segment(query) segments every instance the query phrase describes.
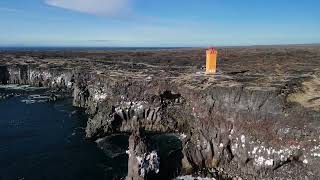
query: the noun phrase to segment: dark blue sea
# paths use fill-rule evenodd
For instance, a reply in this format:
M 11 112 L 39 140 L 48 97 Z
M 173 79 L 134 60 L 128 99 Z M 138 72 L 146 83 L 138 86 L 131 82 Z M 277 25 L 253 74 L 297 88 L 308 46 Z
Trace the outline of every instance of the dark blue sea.
M 187 47 L 0 47 L 0 51 L 40 51 L 38 52 L 45 51 L 129 51 L 146 50 L 144 51 L 153 50 L 174 49 L 182 49 Z
M 86 124 L 87 117 L 82 110 L 72 107 L 71 99 L 67 99 L 52 103 L 41 101 L 30 101 L 29 95 L 21 95 L 12 97 L 4 100 L 0 100 L 0 180 L 87 180 L 118 179 L 117 177 L 125 175 L 127 166 L 126 156 L 119 156 L 120 160 L 113 157 L 109 157 L 99 148 L 95 142 L 85 140 L 84 128 Z M 115 137 L 116 141 L 111 138 L 109 147 L 119 151 L 118 154 L 124 153 L 127 146 L 127 138 L 121 138 Z
M 128 159 L 126 152 L 128 148 L 128 135 L 116 135 L 97 140 L 98 144 L 94 141 L 85 139 L 85 127 L 88 118 L 83 109 L 76 108 L 72 106 L 72 99 L 68 98 L 54 102 L 48 102 L 45 95 L 46 89 L 42 89 L 25 86 L 8 85 L 6 86 L 0 86 L 0 176 L 0 180 L 118 180 L 122 179 L 126 176 L 128 167 L 127 165 Z M 151 137 L 159 149 L 160 156 L 166 160 L 171 152 L 181 149 L 181 144 L 177 136 L 170 135 L 151 135 Z M 2 97 L 4 95 L 11 95 L 4 99 Z M 168 166 L 165 164 L 160 164 L 160 166 Z

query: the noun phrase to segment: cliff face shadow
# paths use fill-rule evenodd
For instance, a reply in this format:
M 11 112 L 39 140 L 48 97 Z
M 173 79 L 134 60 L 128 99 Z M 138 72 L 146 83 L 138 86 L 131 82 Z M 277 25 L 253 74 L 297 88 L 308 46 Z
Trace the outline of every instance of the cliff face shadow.
M 155 175 L 152 179 L 158 180 L 171 179 L 179 175 L 180 174 L 182 165 L 181 162 L 183 158 L 182 148 L 182 144 L 180 140 L 176 135 L 172 134 L 161 134 L 157 135 L 152 135 L 151 140 L 156 144 L 158 152 L 160 156 L 160 169 L 159 173 Z
M 3 84 L 7 84 L 9 80 L 10 75 L 8 70 L 7 66 L 0 66 L 0 83 Z
M 117 134 L 119 135 L 115 135 L 109 136 L 99 139 L 96 141 L 98 148 L 102 150 L 105 156 L 102 162 L 102 163 L 98 165 L 104 169 L 104 179 L 113 180 L 118 180 L 122 179 L 127 175 L 128 165 L 128 154 L 126 154 L 126 151 L 128 147 L 129 146 L 128 141 L 129 136 L 125 134 Z

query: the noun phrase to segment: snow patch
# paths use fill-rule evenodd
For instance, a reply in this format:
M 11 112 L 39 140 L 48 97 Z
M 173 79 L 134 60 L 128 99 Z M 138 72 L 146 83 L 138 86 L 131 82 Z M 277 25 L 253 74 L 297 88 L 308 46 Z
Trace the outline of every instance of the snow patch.
M 97 87 L 99 88 L 94 89 L 92 93 L 93 94 L 92 99 L 93 97 L 93 101 L 97 102 L 101 102 L 101 101 L 106 99 L 108 95 L 106 92 L 105 93 L 102 87 Z
M 197 176 L 199 177 L 195 177 L 191 175 L 186 175 L 184 176 L 180 176 L 175 179 L 180 180 L 217 180 L 215 178 L 203 177 Z
M 95 101 L 99 101 L 103 100 L 107 98 L 107 94 L 102 93 L 100 94 L 95 94 L 93 98 Z
M 69 81 L 67 84 L 67 87 L 70 88 L 72 87 L 73 83 Z
M 136 156 L 137 161 L 139 166 L 139 174 L 141 177 L 145 177 L 146 174 L 153 171 L 153 172 L 158 173 L 159 173 L 160 163 L 160 159 L 156 151 L 152 151 L 151 153 L 147 154 L 145 153 L 142 157 L 140 156 Z
M 179 135 L 179 139 L 183 140 L 184 139 L 188 136 L 183 133 Z
M 245 143 L 245 139 L 246 140 L 244 135 L 241 135 L 241 142 L 244 143 Z

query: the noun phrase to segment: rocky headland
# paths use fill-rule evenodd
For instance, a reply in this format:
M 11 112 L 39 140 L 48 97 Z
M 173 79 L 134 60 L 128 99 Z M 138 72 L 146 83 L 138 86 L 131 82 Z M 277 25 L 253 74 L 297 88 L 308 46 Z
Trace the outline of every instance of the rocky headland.
M 320 46 L 263 46 L 259 47 L 249 47 L 219 48 L 218 74 L 205 76 L 203 68 L 205 57 L 204 49 L 139 50 L 135 51 L 57 51 L 39 52 L 35 51 L 23 52 L 0 51 L 0 84 L 12 84 L 29 85 L 49 88 L 60 94 L 67 94 L 73 97 L 73 106 L 85 108 L 89 117 L 86 129 L 86 138 L 93 140 L 115 134 L 130 133 L 128 153 L 128 179 L 170 179 L 181 175 L 196 174 L 200 172 L 207 172 L 217 178 L 232 179 L 319 179 L 320 174 Z M 147 137 L 147 133 L 175 134 L 181 140 L 181 149 L 172 152 L 162 159 L 157 149 Z

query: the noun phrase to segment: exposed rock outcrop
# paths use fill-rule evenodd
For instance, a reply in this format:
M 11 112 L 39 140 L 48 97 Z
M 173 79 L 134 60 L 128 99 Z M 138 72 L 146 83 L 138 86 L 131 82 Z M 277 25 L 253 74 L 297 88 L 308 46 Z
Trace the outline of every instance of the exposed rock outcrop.
M 181 137 L 182 149 L 181 167 L 178 173 L 188 174 L 204 169 L 210 170 L 217 169 L 234 177 L 238 176 L 248 179 L 317 179 L 320 175 L 320 144 L 319 133 L 320 129 L 319 92 L 319 81 L 320 77 L 317 71 L 320 64 L 316 57 L 320 56 L 317 50 L 309 49 L 303 52 L 298 49 L 283 49 L 278 50 L 258 49 L 252 59 L 245 49 L 240 55 L 246 57 L 251 64 L 243 65 L 239 64 L 237 50 L 224 50 L 230 54 L 225 55 L 220 69 L 222 73 L 215 76 L 206 76 L 194 68 L 194 65 L 177 65 L 170 67 L 144 62 L 133 63 L 129 61 L 67 61 L 39 60 L 27 65 L 22 61 L 4 61 L 0 67 L 0 80 L 2 84 L 10 83 L 27 84 L 48 87 L 62 91 L 72 92 L 75 106 L 86 108 L 89 118 L 86 130 L 87 138 L 93 139 L 115 133 L 133 133 L 129 140 L 130 146 L 129 170 L 128 179 L 142 179 L 149 176 L 149 172 L 157 172 L 156 163 L 150 163 L 149 159 L 158 159 L 149 147 L 143 136 L 136 133 L 137 128 L 144 128 L 147 132 L 168 133 L 175 133 Z M 273 61 L 269 62 L 265 57 L 282 57 L 288 54 L 293 54 L 286 61 L 297 64 L 292 67 L 287 67 L 285 62 Z M 313 65 L 306 64 L 301 66 L 304 61 L 299 59 L 308 58 Z M 270 62 L 278 64 L 274 66 L 265 66 Z
M 155 175 L 159 173 L 160 163 L 160 158 L 156 150 L 152 145 L 150 141 L 145 134 L 144 130 L 140 129 L 138 130 L 133 132 L 131 136 L 129 138 L 129 149 L 127 152 L 128 156 L 129 154 L 128 167 L 128 174 L 126 178 L 128 180 L 143 180 L 154 179 Z

